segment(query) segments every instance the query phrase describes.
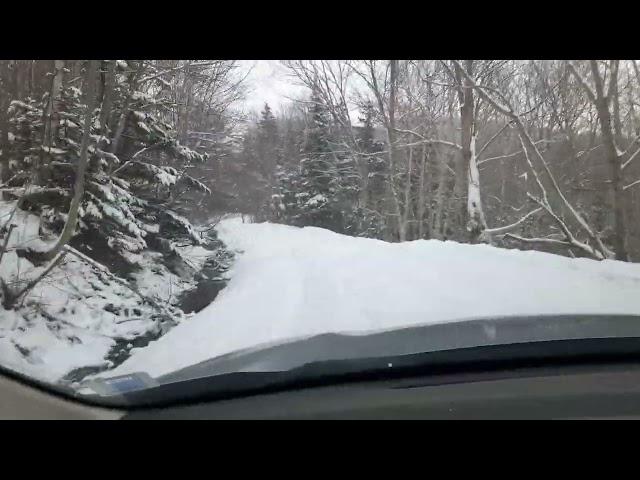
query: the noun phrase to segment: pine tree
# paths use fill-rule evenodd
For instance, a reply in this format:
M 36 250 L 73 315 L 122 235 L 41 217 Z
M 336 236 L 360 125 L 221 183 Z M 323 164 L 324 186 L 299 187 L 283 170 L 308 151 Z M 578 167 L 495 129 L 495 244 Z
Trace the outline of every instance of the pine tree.
M 275 183 L 275 174 L 276 168 L 280 161 L 280 154 L 278 146 L 278 129 L 276 119 L 273 114 L 269 105 L 265 103 L 264 109 L 261 113 L 261 117 L 258 123 L 257 129 L 256 146 L 257 163 L 256 167 L 264 179 L 266 189 L 265 193 L 269 195 L 273 194 Z
M 272 211 L 275 220 L 298 226 L 313 226 L 330 229 L 337 232 L 357 235 L 359 231 L 359 221 L 353 209 L 358 197 L 359 178 L 353 156 L 336 150 L 335 145 L 338 141 L 333 131 L 329 112 L 317 93 L 313 90 L 306 115 L 306 127 L 302 133 L 299 164 L 284 162 L 278 166 L 276 176 L 279 190 L 273 197 Z M 290 145 L 284 145 L 286 151 L 290 151 L 291 139 L 289 134 L 284 140 Z
M 108 127 L 106 133 L 100 121 L 100 109 L 94 109 L 88 145 L 88 166 L 85 178 L 85 185 L 72 244 L 109 267 L 136 268 L 136 255 L 150 247 L 168 253 L 174 252 L 172 245 L 182 241 L 201 242 L 200 237 L 186 219 L 169 208 L 166 201 L 177 187 L 209 193 L 209 188 L 186 173 L 187 166 L 207 160 L 207 155 L 199 153 L 180 144 L 171 125 L 157 117 L 151 110 L 153 99 L 135 89 L 126 76 L 118 75 L 115 89 L 119 97 L 114 103 L 114 118 L 124 117 L 123 141 L 116 153 L 109 152 L 112 137 L 103 135 L 114 130 Z M 21 208 L 40 214 L 42 236 L 53 240 L 62 231 L 73 193 L 77 165 L 81 157 L 81 140 L 86 108 L 82 101 L 84 85 L 79 87 L 64 85 L 59 95 L 62 108 L 55 133 L 45 149 L 42 137 L 46 120 L 44 113 L 48 104 L 47 93 L 40 99 L 13 100 L 8 111 L 11 143 L 7 153 L 11 180 L 9 186 L 14 188 L 16 198 L 21 198 Z M 126 105 L 127 111 L 120 110 Z
M 252 215 L 255 220 L 260 221 L 269 219 L 273 216 L 269 210 L 274 197 L 278 192 L 277 167 L 281 157 L 277 120 L 274 116 L 269 106 L 266 102 L 257 122 L 249 124 L 243 136 L 241 150 L 234 158 L 234 170 L 233 175 L 236 180 L 234 190 L 238 192 L 238 207 L 242 212 Z
M 277 140 L 278 129 L 276 120 L 268 103 L 265 103 L 264 109 L 261 113 L 261 117 L 258 124 L 259 138 L 260 141 L 267 145 L 275 147 Z
M 358 145 L 361 151 L 366 153 L 370 153 L 374 151 L 374 140 L 375 142 L 374 128 L 375 110 L 372 103 L 369 99 L 362 107 L 359 118 L 358 118 L 362 125 L 362 127 L 358 129 L 357 136 Z
M 358 235 L 367 237 L 380 238 L 384 227 L 384 219 L 380 214 L 383 204 L 386 163 L 383 158 L 374 154 L 383 150 L 383 144 L 375 140 L 375 121 L 376 111 L 371 101 L 367 101 L 362 107 L 359 119 L 362 125 L 357 132 L 356 138 L 359 150 L 365 155 L 367 177 L 366 182 L 367 193 L 366 198 L 366 205 L 361 205 L 355 216 L 358 223 Z
M 311 96 L 305 140 L 302 151 L 301 168 L 301 191 L 296 194 L 300 218 L 299 222 L 304 225 L 311 225 L 335 230 L 339 223 L 336 213 L 331 206 L 336 192 L 337 171 L 335 157 L 332 153 L 329 140 L 330 117 L 317 92 L 313 91 Z

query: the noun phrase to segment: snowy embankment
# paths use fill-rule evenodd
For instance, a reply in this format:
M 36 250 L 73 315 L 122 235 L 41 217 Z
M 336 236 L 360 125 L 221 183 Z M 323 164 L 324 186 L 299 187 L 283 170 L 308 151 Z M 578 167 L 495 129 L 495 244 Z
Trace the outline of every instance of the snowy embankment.
M 211 305 L 146 347 L 132 352 L 132 356 L 117 368 L 103 374 L 109 376 L 141 371 L 157 376 L 220 355 L 261 344 L 330 332 L 364 332 L 407 326 L 482 317 L 521 314 L 564 314 L 587 313 L 640 314 L 640 264 L 570 258 L 538 252 L 501 249 L 483 245 L 469 245 L 431 240 L 391 244 L 382 241 L 348 237 L 317 228 L 299 228 L 270 224 L 243 224 L 240 219 L 226 219 L 217 226 L 218 236 L 230 248 L 241 252 L 229 274 L 231 281 Z
M 128 282 L 111 274 L 103 267 L 92 265 L 78 256 L 70 254 L 24 297 L 20 301 L 16 309 L 5 309 L 0 306 L 0 365 L 41 380 L 53 382 L 59 381 L 72 371 L 81 368 L 96 371 L 114 366 L 112 358 L 120 355 L 143 337 L 158 337 L 166 326 L 157 315 L 163 313 L 144 300 L 137 292 L 153 299 L 159 304 L 171 306 L 182 292 L 194 288 L 194 283 L 173 274 L 158 261 L 158 253 L 146 252 L 137 258 L 140 270 L 133 274 L 135 291 L 127 287 Z M 10 218 L 17 227 L 13 229 L 0 264 L 0 276 L 14 291 L 19 289 L 45 269 L 47 265 L 35 266 L 28 260 L 19 256 L 16 249 L 29 247 L 39 250 L 49 249 L 56 238 L 43 241 L 39 233 L 40 217 L 20 210 L 14 212 L 15 202 L 1 201 L 0 206 L 0 227 Z M 196 270 L 215 253 L 200 246 L 182 247 L 181 254 Z M 172 319 L 171 324 L 182 319 L 178 317 Z

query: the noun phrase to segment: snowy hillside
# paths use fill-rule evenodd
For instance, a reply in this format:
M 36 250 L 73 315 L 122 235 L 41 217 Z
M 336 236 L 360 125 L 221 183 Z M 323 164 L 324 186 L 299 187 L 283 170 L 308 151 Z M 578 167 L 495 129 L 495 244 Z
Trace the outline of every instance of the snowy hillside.
M 56 382 L 77 369 L 83 369 L 85 373 L 96 372 L 118 363 L 133 346 L 147 343 L 149 339 L 156 338 L 184 318 L 183 312 L 175 306 L 181 293 L 194 288 L 194 281 L 174 274 L 158 261 L 159 253 L 146 251 L 138 256 L 139 271 L 132 273 L 134 283 L 118 277 L 100 264 L 72 249 L 70 254 L 25 296 L 14 309 L 4 309 L 0 304 L 0 365 L 42 380 Z M 11 233 L 0 266 L 0 276 L 10 288 L 17 289 L 44 270 L 46 266 L 34 266 L 29 260 L 18 255 L 18 247 L 30 246 L 35 249 L 46 249 L 55 239 L 43 241 L 39 233 L 40 219 L 35 215 L 14 208 L 16 202 L 0 201 L 0 218 L 4 221 L 13 214 L 13 222 L 18 226 Z M 197 271 L 215 253 L 198 245 L 185 247 L 179 251 Z
M 156 376 L 232 351 L 271 342 L 329 332 L 359 332 L 496 315 L 597 313 L 640 314 L 640 264 L 567 258 L 539 252 L 501 249 L 483 245 L 472 245 L 432 240 L 394 243 L 345 236 L 314 227 L 300 228 L 271 224 L 243 224 L 240 219 L 227 219 L 218 224 L 218 236 L 231 248 L 241 252 L 229 274 L 231 281 L 211 305 L 145 348 L 134 350 L 131 357 L 107 376 L 144 371 Z

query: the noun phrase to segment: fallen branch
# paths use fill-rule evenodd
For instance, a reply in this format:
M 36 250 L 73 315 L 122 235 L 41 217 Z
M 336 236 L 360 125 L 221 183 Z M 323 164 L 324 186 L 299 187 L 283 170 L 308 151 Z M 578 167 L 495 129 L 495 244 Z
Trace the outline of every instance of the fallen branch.
M 602 260 L 606 258 L 600 251 L 594 249 L 590 246 L 576 239 L 569 229 L 565 222 L 553 211 L 547 201 L 538 199 L 527 192 L 527 196 L 532 200 L 540 205 L 558 225 L 565 237 L 566 242 L 571 245 L 584 251 L 584 252 L 598 260 Z

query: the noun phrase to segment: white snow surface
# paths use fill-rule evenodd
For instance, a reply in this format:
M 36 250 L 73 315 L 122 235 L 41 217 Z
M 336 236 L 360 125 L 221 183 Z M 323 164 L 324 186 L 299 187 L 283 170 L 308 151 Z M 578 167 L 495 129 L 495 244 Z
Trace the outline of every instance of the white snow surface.
M 183 322 L 147 347 L 133 351 L 133 355 L 119 367 L 102 375 L 109 376 L 141 371 L 157 376 L 236 350 L 329 332 L 358 334 L 401 327 L 493 316 L 529 314 L 577 314 L 581 313 L 640 314 L 640 264 L 568 258 L 540 252 L 503 249 L 484 245 L 471 245 L 429 240 L 395 243 L 345 236 L 317 228 L 300 228 L 266 223 L 246 224 L 237 218 L 223 220 L 217 227 L 219 238 L 239 254 L 229 274 L 230 282 L 213 303 L 190 319 Z
M 74 369 L 84 367 L 99 367 L 110 364 L 106 357 L 118 339 L 134 339 L 156 328 L 152 315 L 155 311 L 130 289 L 116 282 L 73 255 L 67 255 L 63 261 L 27 295 L 16 310 L 6 310 L 0 306 L 0 365 L 46 382 L 57 382 Z M 27 260 L 17 255 L 16 248 L 29 246 L 39 250 L 50 249 L 56 238 L 43 241 L 38 234 L 40 219 L 36 216 L 18 209 L 11 220 L 18 226 L 13 231 L 0 265 L 0 277 L 16 290 L 40 273 L 46 266 L 36 267 Z M 137 258 L 142 269 L 134 274 L 136 286 L 140 292 L 161 302 L 171 302 L 182 292 L 194 287 L 195 283 L 173 274 L 157 260 L 158 254 L 146 251 Z M 209 256 L 215 253 L 200 246 L 191 246 L 178 249 L 186 260 L 198 271 Z M 0 227 L 10 218 L 16 202 L 0 201 Z

